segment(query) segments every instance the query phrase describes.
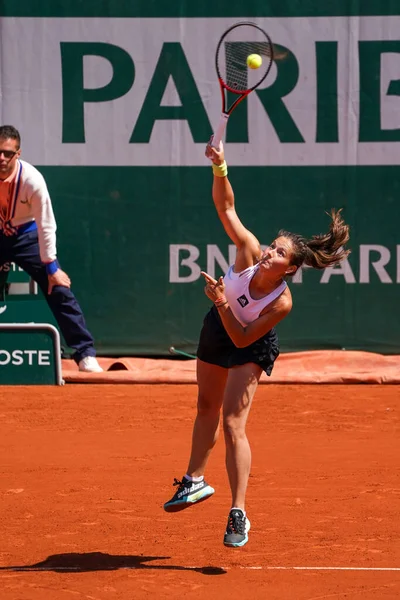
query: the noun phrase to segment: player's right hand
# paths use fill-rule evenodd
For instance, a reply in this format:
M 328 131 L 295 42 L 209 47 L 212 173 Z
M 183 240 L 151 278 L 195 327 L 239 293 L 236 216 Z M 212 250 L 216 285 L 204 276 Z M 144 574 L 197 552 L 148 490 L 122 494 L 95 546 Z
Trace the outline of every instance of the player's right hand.
M 205 156 L 211 160 L 215 164 L 219 165 L 223 163 L 225 159 L 224 156 L 224 151 L 223 144 L 224 143 L 220 142 L 219 148 L 215 148 L 211 145 L 212 141 L 212 136 L 206 147 Z
M 225 297 L 225 286 L 224 281 L 222 276 L 217 280 L 212 277 L 207 273 L 201 270 L 201 274 L 204 278 L 206 283 L 204 290 L 205 293 L 210 300 L 214 302 L 217 300 L 224 299 Z

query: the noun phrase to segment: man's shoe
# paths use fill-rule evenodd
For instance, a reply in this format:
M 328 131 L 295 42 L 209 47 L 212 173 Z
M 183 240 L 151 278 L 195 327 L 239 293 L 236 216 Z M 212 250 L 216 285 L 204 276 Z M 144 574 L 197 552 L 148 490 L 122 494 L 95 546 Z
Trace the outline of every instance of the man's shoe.
M 79 367 L 79 371 L 81 372 L 94 373 L 98 373 L 103 372 L 103 370 L 100 366 L 96 358 L 92 356 L 87 356 L 80 360 L 78 365 Z

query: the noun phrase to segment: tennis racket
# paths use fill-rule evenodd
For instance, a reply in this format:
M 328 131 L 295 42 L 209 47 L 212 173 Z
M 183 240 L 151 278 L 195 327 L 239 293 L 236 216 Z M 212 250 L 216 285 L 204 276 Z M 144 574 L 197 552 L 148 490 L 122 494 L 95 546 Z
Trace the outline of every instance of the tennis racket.
M 222 97 L 222 114 L 212 140 L 212 146 L 218 148 L 223 136 L 229 116 L 238 105 L 244 99 L 265 80 L 271 68 L 273 60 L 273 44 L 267 33 L 256 24 L 249 22 L 240 22 L 227 29 L 220 39 L 216 51 L 215 64 Z M 247 63 L 248 57 L 252 55 L 258 55 L 262 62 L 258 68 L 250 68 Z M 229 92 L 237 97 L 227 109 Z

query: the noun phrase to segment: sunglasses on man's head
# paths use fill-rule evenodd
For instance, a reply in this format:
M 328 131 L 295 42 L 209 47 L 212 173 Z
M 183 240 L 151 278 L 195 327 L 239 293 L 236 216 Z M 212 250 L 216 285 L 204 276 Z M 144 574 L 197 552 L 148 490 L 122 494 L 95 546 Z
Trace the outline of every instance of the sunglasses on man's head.
M 10 159 L 17 154 L 18 151 L 6 150 L 4 150 L 0 149 L 0 156 L 3 155 L 6 159 Z

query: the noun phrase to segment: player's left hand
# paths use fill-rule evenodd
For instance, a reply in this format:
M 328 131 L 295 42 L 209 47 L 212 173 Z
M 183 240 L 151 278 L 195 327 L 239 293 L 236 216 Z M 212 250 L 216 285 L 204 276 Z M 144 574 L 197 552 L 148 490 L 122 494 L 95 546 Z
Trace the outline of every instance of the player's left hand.
M 201 271 L 201 274 L 204 278 L 206 282 L 206 285 L 204 289 L 205 293 L 210 300 L 214 302 L 219 299 L 225 299 L 225 286 L 222 275 L 218 280 L 215 279 L 205 272 Z
M 59 269 L 52 275 L 48 275 L 48 296 L 52 293 L 54 286 L 60 286 L 70 288 L 71 286 L 71 281 L 69 277 L 65 272 Z

